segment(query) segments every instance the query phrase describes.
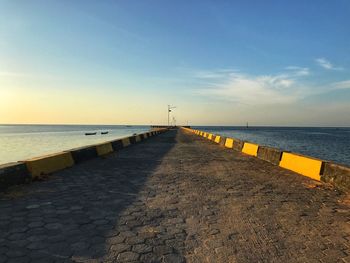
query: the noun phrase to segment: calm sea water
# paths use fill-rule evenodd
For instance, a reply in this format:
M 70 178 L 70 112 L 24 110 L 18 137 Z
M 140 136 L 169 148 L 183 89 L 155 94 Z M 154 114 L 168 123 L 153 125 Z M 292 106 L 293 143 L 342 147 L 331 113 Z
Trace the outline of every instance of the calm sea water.
M 92 125 L 0 125 L 0 164 L 22 160 L 73 148 L 106 141 L 111 140 L 138 133 L 149 131 L 150 126 L 133 126 L 129 127 L 125 126 L 114 126 L 100 125 L 96 126 Z M 91 136 L 86 136 L 84 132 L 97 132 L 97 135 Z M 101 131 L 108 131 L 108 135 L 101 135 Z
M 52 153 L 77 147 L 111 140 L 138 133 L 149 131 L 150 126 L 136 126 L 128 127 L 124 126 L 90 125 L 0 125 L 0 164 L 17 161 Z M 227 127 L 199 126 L 193 128 L 260 144 L 274 147 L 332 161 L 343 164 L 350 165 L 350 128 L 313 128 L 267 127 Z M 84 136 L 85 132 L 97 132 L 97 135 L 91 136 Z M 108 131 L 108 135 L 100 135 L 101 131 Z
M 251 142 L 263 145 L 270 146 L 311 156 L 343 164 L 350 165 L 350 128 L 313 128 L 281 127 L 207 127 L 193 127 L 193 128 L 225 136 L 232 137 L 242 140 Z

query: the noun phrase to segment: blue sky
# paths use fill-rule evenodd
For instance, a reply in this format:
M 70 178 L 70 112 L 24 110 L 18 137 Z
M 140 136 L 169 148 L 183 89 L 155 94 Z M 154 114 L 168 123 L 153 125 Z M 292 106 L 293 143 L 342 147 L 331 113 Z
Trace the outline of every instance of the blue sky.
M 137 124 L 166 123 L 167 103 L 178 106 L 173 115 L 180 123 L 211 125 L 244 125 L 247 120 L 253 125 L 332 126 L 350 126 L 350 2 L 345 0 L 324 1 L 108 1 L 0 0 L 0 123 L 104 123 L 108 124 L 131 123 Z

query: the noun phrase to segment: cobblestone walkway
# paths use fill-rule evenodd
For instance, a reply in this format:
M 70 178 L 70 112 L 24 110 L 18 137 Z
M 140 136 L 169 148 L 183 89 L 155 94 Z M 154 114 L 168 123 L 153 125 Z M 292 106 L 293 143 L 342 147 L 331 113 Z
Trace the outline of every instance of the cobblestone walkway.
M 262 161 L 215 145 L 191 134 L 186 134 L 180 131 L 171 131 L 124 150 L 107 158 L 90 161 L 50 176 L 48 180 L 14 188 L 0 196 L 0 263 L 7 262 L 296 262 L 350 262 L 349 198 L 331 188 Z

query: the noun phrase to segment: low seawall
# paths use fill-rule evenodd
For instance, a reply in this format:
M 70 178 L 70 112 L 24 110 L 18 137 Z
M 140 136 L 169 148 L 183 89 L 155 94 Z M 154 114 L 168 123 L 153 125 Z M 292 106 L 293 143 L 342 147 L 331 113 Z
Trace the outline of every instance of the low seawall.
M 12 163 L 0 165 L 0 191 L 14 185 L 28 183 L 33 180 L 40 179 L 50 174 L 70 167 L 74 165 L 94 158 L 106 156 L 112 153 L 134 144 L 138 143 L 158 134 L 166 132 L 168 128 L 157 128 L 156 130 L 123 138 L 102 143 L 80 147 L 61 152 Z
M 350 192 L 350 168 L 345 166 L 296 153 L 281 150 L 276 148 L 264 146 L 227 137 L 189 128 L 183 127 L 181 128 L 185 130 L 207 139 L 224 147 L 238 151 L 248 155 L 253 156 L 281 167 L 282 168 L 290 170 L 318 181 L 329 183 L 346 192 Z

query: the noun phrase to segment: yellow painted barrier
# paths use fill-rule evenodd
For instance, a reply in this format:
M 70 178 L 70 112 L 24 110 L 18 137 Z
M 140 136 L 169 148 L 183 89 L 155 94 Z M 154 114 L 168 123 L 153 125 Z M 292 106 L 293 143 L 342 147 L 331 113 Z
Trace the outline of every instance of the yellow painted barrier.
M 226 138 L 225 145 L 226 148 L 233 148 L 233 146 L 234 140 L 231 138 Z
M 283 168 L 291 170 L 298 173 L 316 180 L 320 181 L 320 173 L 322 164 L 322 160 L 315 159 L 308 157 L 292 153 L 289 153 L 283 152 L 281 160 L 279 166 Z
M 205 132 L 204 134 L 204 138 L 206 138 L 208 135 L 209 134 Z
M 113 148 L 111 143 L 109 142 L 105 143 L 104 143 L 96 145 L 96 149 L 98 156 L 101 156 L 106 155 L 113 152 Z
M 130 145 L 130 141 L 129 138 L 123 138 L 122 141 L 123 147 L 126 147 Z
M 220 141 L 221 137 L 217 135 L 215 139 L 215 143 L 220 143 Z
M 212 140 L 213 134 L 209 134 L 208 139 L 211 140 Z
M 242 152 L 246 154 L 251 155 L 256 157 L 257 155 L 258 150 L 259 146 L 259 145 L 251 143 L 249 143 L 245 142 L 242 149 Z
M 140 142 L 141 140 L 141 136 L 139 135 L 138 134 L 135 138 L 136 143 L 137 142 Z
M 30 159 L 25 161 L 27 168 L 32 176 L 32 178 L 38 178 L 42 175 L 46 175 L 66 168 L 70 167 L 74 165 L 74 161 L 72 156 L 70 152 L 63 152 L 61 153 L 57 153 L 40 157 Z

